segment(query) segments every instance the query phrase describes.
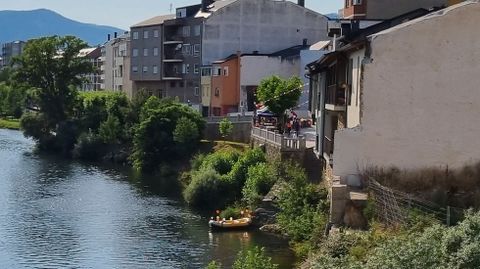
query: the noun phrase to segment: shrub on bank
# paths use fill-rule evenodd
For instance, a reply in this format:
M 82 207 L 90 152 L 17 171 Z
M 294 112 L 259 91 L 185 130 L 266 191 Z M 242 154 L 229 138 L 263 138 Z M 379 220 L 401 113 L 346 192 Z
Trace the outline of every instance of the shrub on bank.
M 99 160 L 105 153 L 105 145 L 103 142 L 101 137 L 91 132 L 87 133 L 82 133 L 79 137 L 77 142 L 75 145 L 73 152 L 73 156 L 82 160 L 95 161 Z
M 223 207 L 227 202 L 231 200 L 228 194 L 229 189 L 228 182 L 217 172 L 211 168 L 206 168 L 192 173 L 190 183 L 184 191 L 184 199 L 191 205 L 208 208 L 219 207 Z
M 263 198 L 270 190 L 276 181 L 275 170 L 268 164 L 264 163 L 260 163 L 255 165 L 248 168 L 247 179 L 244 186 L 242 190 L 243 199 L 248 205 L 253 207 L 259 204 Z
M 256 247 L 246 251 L 241 251 L 237 256 L 237 258 L 232 268 L 235 269 L 277 269 L 279 265 L 273 264 L 270 257 L 266 256 L 265 252 L 263 248 Z

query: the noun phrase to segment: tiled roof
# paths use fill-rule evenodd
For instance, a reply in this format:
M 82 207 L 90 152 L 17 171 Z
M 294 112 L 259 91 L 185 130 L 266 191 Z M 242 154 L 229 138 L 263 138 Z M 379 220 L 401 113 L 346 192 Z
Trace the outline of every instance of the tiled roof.
M 174 19 L 176 15 L 172 14 L 168 14 L 170 15 L 166 15 L 158 16 L 154 17 L 131 26 L 132 28 L 137 27 L 150 26 L 163 24 L 163 22 L 167 20 Z

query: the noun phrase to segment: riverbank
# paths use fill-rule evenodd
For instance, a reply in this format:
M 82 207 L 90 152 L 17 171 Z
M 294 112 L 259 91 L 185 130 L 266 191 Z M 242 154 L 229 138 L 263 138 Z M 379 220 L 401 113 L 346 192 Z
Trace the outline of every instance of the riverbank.
M 21 130 L 20 129 L 20 119 L 6 119 L 0 118 L 0 129 Z

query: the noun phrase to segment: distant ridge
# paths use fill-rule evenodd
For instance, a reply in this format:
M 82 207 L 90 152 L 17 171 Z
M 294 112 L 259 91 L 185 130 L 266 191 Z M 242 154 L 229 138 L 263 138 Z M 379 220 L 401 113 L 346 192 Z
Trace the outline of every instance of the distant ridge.
M 330 14 L 325 14 L 325 16 L 331 19 L 338 19 L 340 18 L 338 14 L 339 13 L 328 13 Z
M 118 28 L 107 26 L 98 25 L 78 22 L 67 18 L 53 11 L 46 9 L 39 9 L 28 11 L 12 11 L 8 10 L 0 11 L 0 43 L 9 42 L 19 40 L 26 40 L 45 36 L 58 35 L 62 36 L 67 35 L 73 35 L 78 37 L 85 41 L 92 46 L 103 44 L 107 38 L 107 34 L 112 34 L 115 32 L 122 33 L 125 31 Z

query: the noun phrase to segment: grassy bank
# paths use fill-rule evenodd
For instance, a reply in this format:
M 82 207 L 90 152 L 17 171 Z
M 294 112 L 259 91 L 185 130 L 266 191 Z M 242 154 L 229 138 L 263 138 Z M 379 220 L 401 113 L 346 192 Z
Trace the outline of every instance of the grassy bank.
M 20 120 L 18 119 L 4 119 L 0 118 L 0 129 L 5 129 L 20 130 Z

